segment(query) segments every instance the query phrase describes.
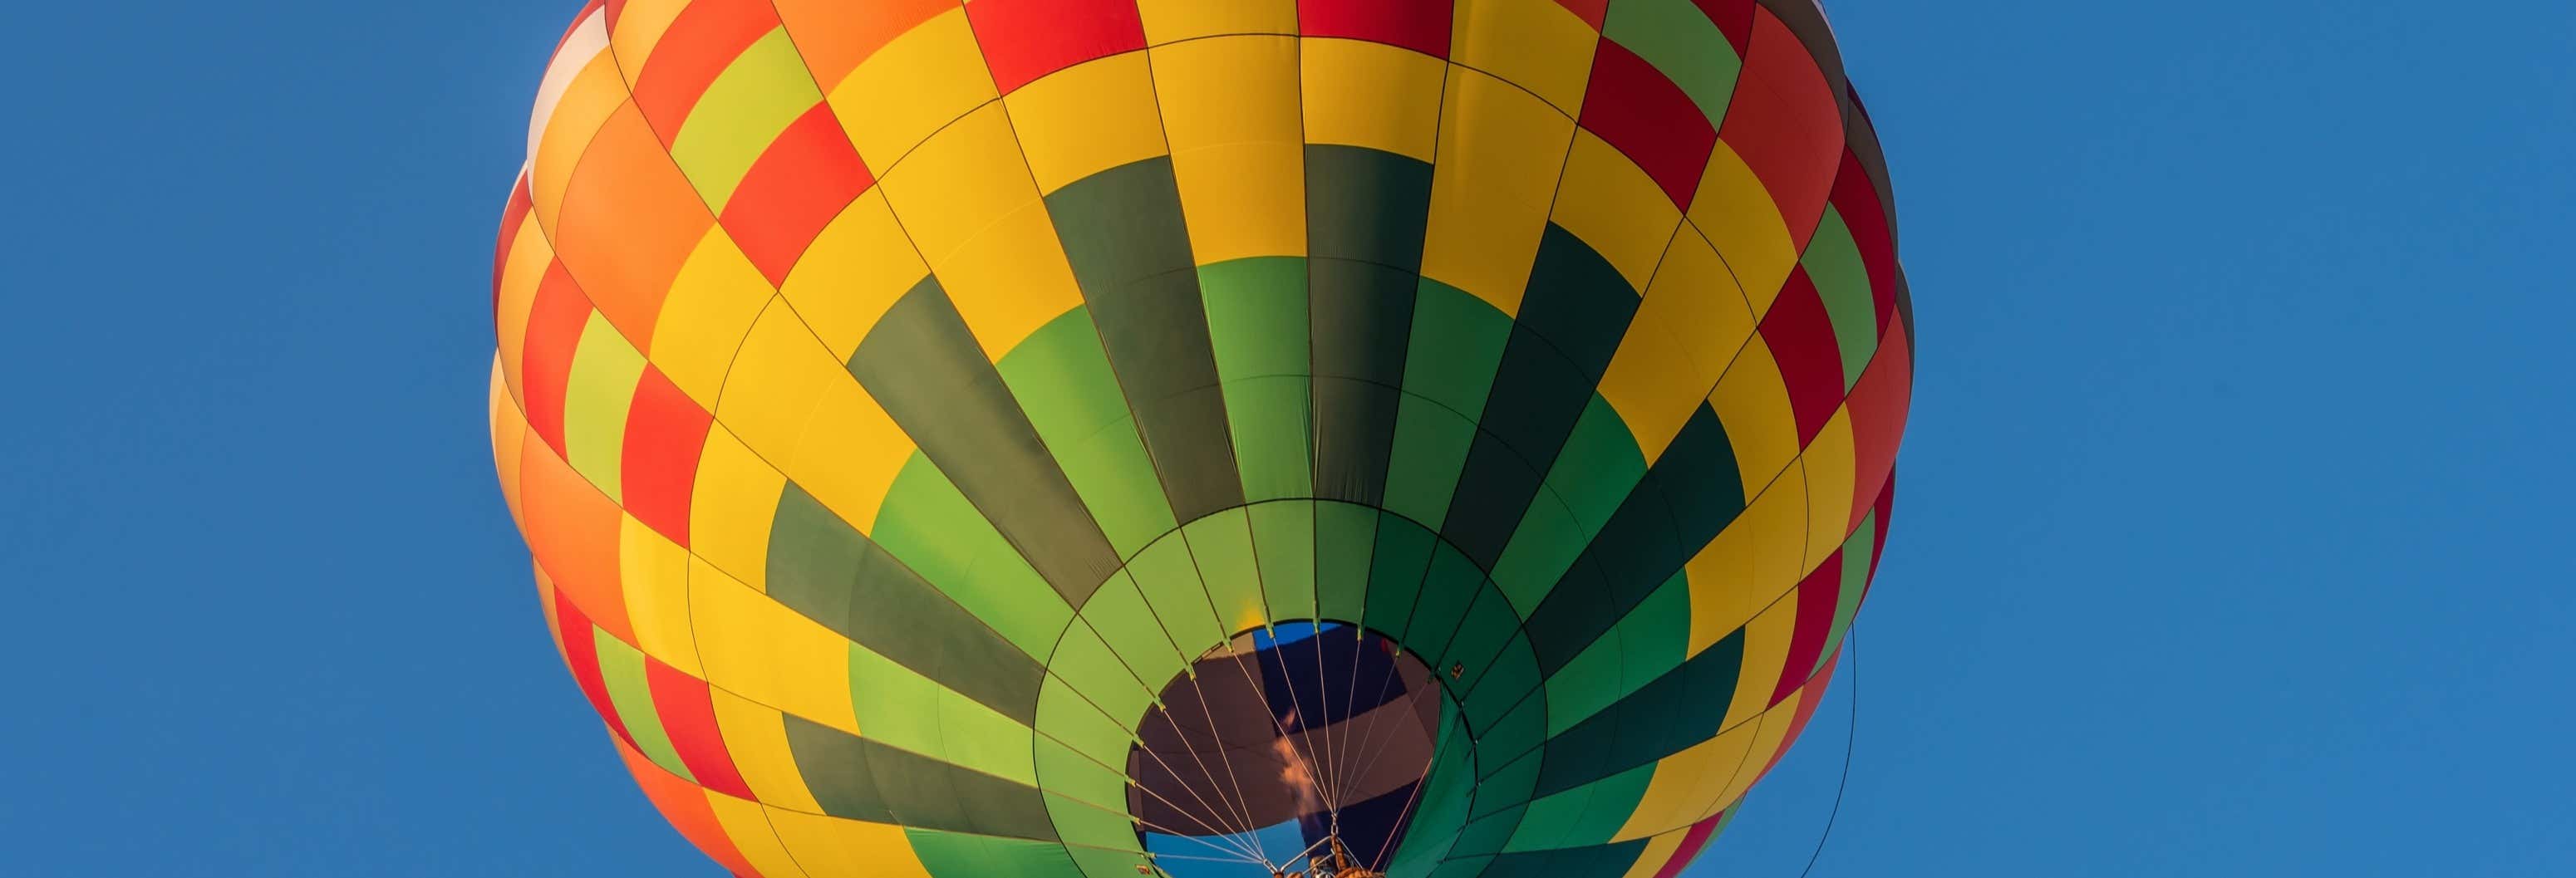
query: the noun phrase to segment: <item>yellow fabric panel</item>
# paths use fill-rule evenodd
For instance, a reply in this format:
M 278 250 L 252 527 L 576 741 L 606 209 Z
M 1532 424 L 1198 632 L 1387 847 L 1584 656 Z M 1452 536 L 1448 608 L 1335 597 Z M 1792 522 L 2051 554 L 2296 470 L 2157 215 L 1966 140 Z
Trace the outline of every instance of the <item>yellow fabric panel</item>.
M 1712 244 L 1696 229 L 1686 224 L 1677 231 L 1648 292 L 1645 308 L 1663 308 L 1655 313 L 1673 322 L 1674 331 L 1682 337 L 1698 385 L 1711 391 L 1756 331 L 1756 323 L 1734 278 Z
M 1712 247 L 1686 224 L 1677 230 L 1598 389 L 1636 435 L 1647 462 L 1653 464 L 1713 389 L 1725 365 L 1755 329 L 1748 311 Z
M 762 805 L 707 789 L 705 794 L 717 823 L 742 858 L 761 874 L 751 878 L 797 878 L 806 874 L 790 855 L 769 823 Z
M 1794 412 L 1779 367 L 1765 340 L 1757 336 L 1750 337 L 1716 385 L 1709 399 L 1720 419 L 1733 450 L 1746 496 L 1758 495 L 1800 451 Z
M 1314 97 L 1303 101 L 1304 135 L 1308 143 L 1360 146 L 1405 155 L 1427 162 L 1434 159 L 1440 121 L 1445 63 L 1439 59 L 1380 43 L 1346 39 L 1302 38 L 1300 48 L 1302 94 Z
M 873 522 L 898 471 L 915 450 L 914 443 L 871 396 L 853 380 L 830 385 L 821 396 L 798 441 L 782 465 L 785 474 L 843 520 L 863 530 L 873 530 Z
M 1724 779 L 1741 762 L 1753 736 L 1745 734 L 1721 734 L 1660 760 L 1647 788 L 1630 817 L 1610 840 L 1614 843 L 1665 833 L 1696 822 L 1707 809 L 1711 775 Z
M 775 464 L 786 460 L 827 391 L 840 384 L 856 385 L 856 381 L 779 298 L 773 298 L 743 337 L 714 419 Z
M 1645 289 L 1681 221 L 1681 214 L 1660 186 L 1623 153 L 1589 131 L 1578 130 L 1572 138 L 1551 219 L 1602 254 L 1635 289 Z
M 1635 862 L 1621 878 L 1653 878 L 1678 850 L 1686 834 L 1684 830 L 1676 830 L 1652 837 Z
M 897 37 L 858 66 L 825 98 L 867 166 L 882 176 L 926 137 L 998 95 L 962 6 L 939 15 Z
M 894 210 L 964 320 L 989 357 L 998 357 L 1046 322 L 1083 302 L 1039 191 L 1023 168 L 1019 148 L 1004 110 L 999 105 L 982 108 L 946 128 L 881 183 Z
M 703 677 L 691 629 L 688 582 L 692 562 L 686 550 L 629 515 L 620 514 L 619 574 L 637 649 L 693 676 Z
M 1150 50 L 1155 90 L 1159 94 L 1174 172 L 1196 262 L 1206 264 L 1251 256 L 1302 255 L 1307 251 L 1298 47 L 1296 38 L 1283 36 L 1236 36 L 1204 39 Z
M 1745 624 L 1803 577 L 1803 539 L 1807 528 L 1806 497 L 1802 475 L 1794 465 L 1771 489 L 1756 496 L 1744 511 L 1687 564 L 1692 618 L 1688 654 L 1696 655 Z
M 882 189 L 872 188 L 852 202 L 819 233 L 778 289 L 790 305 L 838 361 L 846 363 L 866 334 L 892 304 L 930 273 L 894 216 Z
M 1205 0 L 1138 0 L 1137 4 L 1148 44 L 1157 45 L 1178 40 L 1225 34 L 1295 34 L 1299 31 L 1296 0 L 1230 0 L 1224 3 Z
M 781 715 L 778 711 L 717 687 L 710 694 L 714 714 L 725 748 L 748 787 L 761 801 L 787 808 L 819 812 L 821 808 L 812 796 L 795 763 Z
M 1812 570 L 1843 545 L 1852 530 L 1851 511 L 1855 488 L 1855 449 L 1849 409 L 1844 407 L 1828 420 L 1801 456 L 1809 497 L 1809 530 L 1807 538 L 1804 569 Z
M 496 332 L 498 343 L 498 365 L 512 399 L 520 398 L 526 327 L 540 283 L 553 261 L 553 253 L 537 221 L 522 222 L 512 242 L 497 283 Z
M 546 122 L 536 150 L 529 158 L 530 194 L 537 222 L 547 231 L 558 229 L 562 202 L 579 159 L 595 135 L 630 97 L 609 54 L 603 53 L 576 75 Z
M 1762 723 L 1758 720 L 1726 729 L 1715 740 L 1736 742 L 1724 746 L 1740 755 L 1732 763 L 1702 776 L 1697 798 L 1703 805 L 1703 811 L 1691 821 L 1703 820 L 1733 803 L 1733 799 L 1727 796 L 1728 789 L 1756 752 Z
M 1766 708 L 1786 667 L 1797 621 L 1796 586 L 1786 592 L 1773 594 L 1771 604 L 1743 628 L 1746 636 L 1744 657 L 1740 664 L 1739 677 L 1722 729 L 1745 722 L 1760 714 Z
M 649 359 L 671 382 L 702 407 L 713 409 L 746 332 L 774 296 L 774 290 L 720 226 L 711 226 L 675 277 L 652 330 Z
M 640 74 L 652 51 L 672 23 L 692 0 L 628 0 L 619 12 L 616 28 L 610 35 L 610 45 L 631 84 L 632 78 Z
M 1092 60 L 1044 76 L 1004 97 L 1004 104 L 1039 190 L 1047 193 L 1103 170 L 1165 153 L 1167 149 L 1146 54 L 1140 50 Z
M 1796 247 L 1773 199 L 1756 175 L 1726 143 L 1719 140 L 1703 174 L 1687 216 L 1705 234 L 1732 269 L 1757 317 L 1766 312 L 1797 260 Z
M 776 808 L 767 808 L 769 820 L 788 850 L 812 878 L 929 878 L 900 826 L 850 820 Z
M 504 383 L 505 378 L 496 354 L 491 377 L 488 405 L 492 447 L 501 492 L 514 523 L 525 527 L 519 487 L 519 472 L 521 457 L 529 431 L 526 419 Z
M 1742 728 L 1754 729 L 1751 740 L 1738 769 L 1719 794 L 1713 797 L 1707 810 L 1700 815 L 1702 819 L 1739 800 L 1761 776 L 1771 755 L 1777 752 L 1793 724 L 1797 707 L 1807 693 L 1803 688 L 1766 713 L 1756 722 L 1745 724 Z
M 852 734 L 860 733 L 852 705 L 849 640 L 727 576 L 690 576 L 690 609 L 707 681 L 750 700 Z
M 1527 89 L 1569 116 L 1578 116 L 1599 34 L 1557 0 L 1456 0 L 1451 58 L 1459 64 L 1482 70 Z
M 699 463 L 691 501 L 690 535 L 692 552 L 707 563 L 757 590 L 765 590 L 765 570 L 771 527 L 786 480 L 769 463 L 761 459 L 721 424 L 710 428 Z
M 1506 314 L 1515 314 L 1535 258 L 1574 128 L 1574 121 L 1520 88 L 1479 72 L 1458 67 L 1451 74 L 1445 91 L 1421 274 L 1469 292 Z

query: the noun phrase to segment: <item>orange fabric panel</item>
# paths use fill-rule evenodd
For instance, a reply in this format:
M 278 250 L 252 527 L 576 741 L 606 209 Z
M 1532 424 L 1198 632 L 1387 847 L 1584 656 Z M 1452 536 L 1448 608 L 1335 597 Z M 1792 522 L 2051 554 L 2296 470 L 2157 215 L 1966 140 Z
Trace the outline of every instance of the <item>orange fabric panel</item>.
M 652 331 L 671 282 L 715 218 L 630 101 L 608 119 L 576 167 L 565 196 L 558 229 L 552 230 L 559 257 L 597 308 L 637 349 L 649 350 Z

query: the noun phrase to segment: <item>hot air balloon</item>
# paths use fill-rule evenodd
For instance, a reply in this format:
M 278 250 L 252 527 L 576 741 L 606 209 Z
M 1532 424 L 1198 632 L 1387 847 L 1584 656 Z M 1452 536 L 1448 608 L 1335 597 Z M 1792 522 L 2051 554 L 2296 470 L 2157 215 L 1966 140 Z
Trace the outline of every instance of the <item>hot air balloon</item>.
M 1310 876 L 1670 878 L 1692 859 L 1809 720 L 1886 542 L 1894 458 L 1909 402 L 1912 327 L 1883 160 L 1820 8 L 1805 0 L 593 0 L 563 37 L 539 84 L 527 152 L 498 235 L 490 415 L 497 468 L 563 658 L 647 797 L 687 839 L 738 877 L 1007 878 Z

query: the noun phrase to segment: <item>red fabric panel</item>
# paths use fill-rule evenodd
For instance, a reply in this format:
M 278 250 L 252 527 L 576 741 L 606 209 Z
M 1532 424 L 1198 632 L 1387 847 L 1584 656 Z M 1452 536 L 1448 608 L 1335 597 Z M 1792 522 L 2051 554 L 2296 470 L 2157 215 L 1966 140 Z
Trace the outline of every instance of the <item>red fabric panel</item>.
M 1340 37 L 1385 43 L 1446 59 L 1450 50 L 1454 14 L 1451 0 L 1407 0 L 1398 3 L 1387 0 L 1298 0 L 1298 18 L 1302 34 L 1309 37 Z
M 1042 76 L 1089 60 L 1144 48 L 1146 42 L 1135 0 L 979 0 L 966 6 L 967 14 L 998 90 L 1005 95 Z
M 875 181 L 827 104 L 817 103 L 773 141 L 745 175 L 719 218 L 728 234 L 773 286 L 782 283 L 815 236 Z
M 1803 266 L 1795 267 L 1760 326 L 1760 332 L 1777 361 L 1789 394 L 1802 448 L 1812 440 L 1842 402 L 1847 387 L 1830 316 Z
M 707 683 L 647 655 L 647 679 L 659 720 L 684 765 L 701 786 L 743 799 L 754 800 L 754 796 L 732 762 L 717 724 Z
M 1837 609 L 1843 555 L 1837 551 L 1798 585 L 1795 625 L 1786 663 L 1768 704 L 1775 706 L 1804 684 L 1814 669 L 1830 634 Z
M 1659 184 L 1678 207 L 1687 208 L 1713 150 L 1717 133 L 1704 114 L 1676 84 L 1642 58 L 1607 38 L 1600 40 L 1579 123 L 1625 154 Z
M 640 74 L 630 69 L 635 104 L 666 148 L 673 142 L 691 110 L 708 87 L 747 47 L 780 26 L 774 7 L 768 0 L 694 0 L 676 17 L 645 60 Z
M 712 418 L 656 368 L 648 365 L 640 379 L 628 414 L 621 468 L 623 503 L 626 513 L 683 547 L 689 546 L 689 516 L 695 475 Z
M 1701 851 L 1727 813 L 1722 811 L 1690 827 L 1685 833 L 1681 842 L 1663 868 L 1656 872 L 1654 878 L 1676 878 Z
M 1850 410 L 1854 437 L 1855 462 L 1854 503 L 1851 525 L 1856 526 L 1878 495 L 1894 465 L 1910 405 L 1911 357 L 1903 325 L 1897 323 L 1889 325 L 1879 350 L 1851 390 L 1846 404 Z
M 551 262 L 538 287 L 522 343 L 521 376 L 522 402 L 530 427 L 560 457 L 565 455 L 564 412 L 569 376 L 577 346 L 593 308 L 559 259 Z
M 1838 100 L 1820 68 L 1797 37 L 1768 10 L 1756 8 L 1751 43 L 1720 136 L 1747 163 L 1778 204 L 1798 250 L 1803 252 L 1821 216 L 1845 149 Z

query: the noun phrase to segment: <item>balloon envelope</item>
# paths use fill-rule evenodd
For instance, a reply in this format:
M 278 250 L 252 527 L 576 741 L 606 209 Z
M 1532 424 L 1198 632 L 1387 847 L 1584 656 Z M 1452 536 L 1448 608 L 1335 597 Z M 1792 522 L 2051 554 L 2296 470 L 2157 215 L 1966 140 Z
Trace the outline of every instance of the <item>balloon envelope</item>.
M 564 658 L 648 797 L 687 838 L 737 876 L 1235 876 L 1308 869 L 1428 876 L 1670 877 L 1690 861 L 1808 721 L 1883 549 L 1911 377 L 1911 324 L 1884 164 L 1820 10 L 1809 0 L 775 0 L 628 0 L 584 8 L 547 67 L 497 250 L 491 420 L 497 466 Z

